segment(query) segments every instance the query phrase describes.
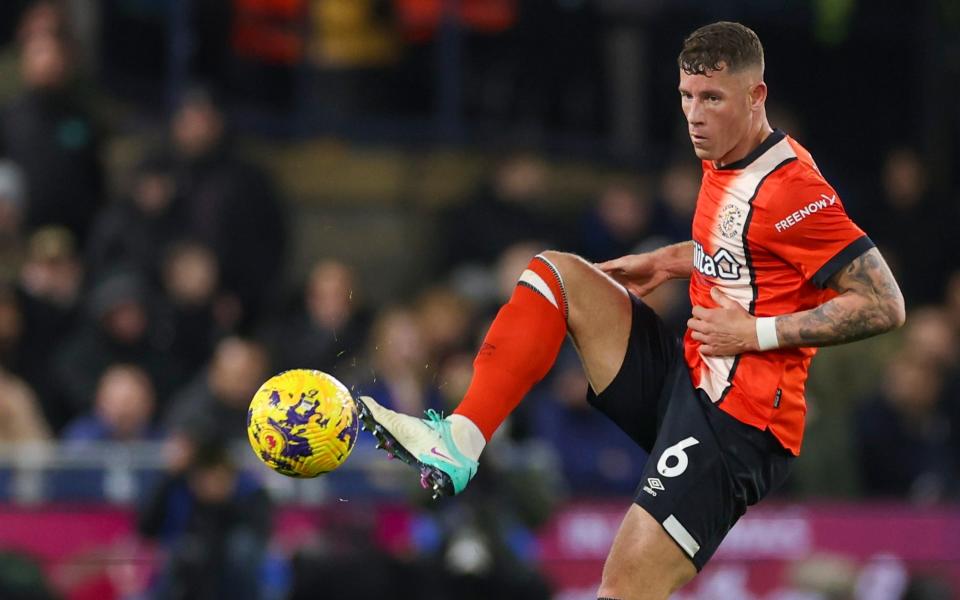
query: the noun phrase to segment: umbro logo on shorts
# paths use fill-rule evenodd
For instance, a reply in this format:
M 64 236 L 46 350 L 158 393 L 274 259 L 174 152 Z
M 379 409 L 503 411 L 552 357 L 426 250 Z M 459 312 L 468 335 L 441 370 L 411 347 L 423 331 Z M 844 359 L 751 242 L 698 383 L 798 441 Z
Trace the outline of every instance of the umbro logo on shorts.
M 657 491 L 665 491 L 665 488 L 659 478 L 652 477 L 647 480 L 648 485 L 643 486 L 643 491 L 655 497 L 657 496 Z

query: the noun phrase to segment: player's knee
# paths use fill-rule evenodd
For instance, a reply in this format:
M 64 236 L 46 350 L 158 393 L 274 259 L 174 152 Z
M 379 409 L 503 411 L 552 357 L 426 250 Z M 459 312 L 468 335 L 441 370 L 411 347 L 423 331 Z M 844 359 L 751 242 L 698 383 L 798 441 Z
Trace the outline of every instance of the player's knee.
M 545 250 L 537 255 L 553 267 L 561 281 L 561 285 L 563 285 L 568 292 L 575 288 L 589 270 L 594 268 L 590 263 L 575 254 L 553 250 Z
M 536 255 L 545 260 L 555 268 L 561 276 L 570 271 L 573 267 L 572 263 L 576 256 L 570 253 L 553 250 L 544 250 Z

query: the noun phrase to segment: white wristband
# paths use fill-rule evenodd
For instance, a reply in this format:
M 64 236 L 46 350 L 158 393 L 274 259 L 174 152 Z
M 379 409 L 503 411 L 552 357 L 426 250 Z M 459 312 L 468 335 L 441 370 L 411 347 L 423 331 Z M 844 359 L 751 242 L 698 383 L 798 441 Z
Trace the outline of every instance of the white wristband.
M 776 317 L 764 317 L 756 319 L 756 331 L 759 349 L 761 351 L 765 351 L 778 348 L 780 344 L 778 339 L 776 327 Z

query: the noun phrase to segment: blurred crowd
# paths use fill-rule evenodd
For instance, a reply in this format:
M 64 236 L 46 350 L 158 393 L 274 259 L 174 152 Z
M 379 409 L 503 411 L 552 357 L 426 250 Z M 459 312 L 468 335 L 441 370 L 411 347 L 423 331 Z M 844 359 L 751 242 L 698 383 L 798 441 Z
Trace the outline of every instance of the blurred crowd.
M 255 479 L 238 470 L 222 447 L 246 441 L 245 413 L 254 391 L 271 373 L 291 368 L 314 368 L 333 373 L 356 392 L 373 395 L 384 405 L 415 415 L 429 408 L 450 412 L 468 385 L 474 352 L 487 326 L 532 254 L 549 247 L 572 250 L 595 262 L 688 239 L 700 174 L 699 165 L 686 159 L 669 160 L 662 168 L 608 179 L 575 209 L 551 210 L 545 158 L 532 151 L 498 157 L 468 197 L 430 214 L 434 260 L 409 298 L 368 298 L 359 284 L 357 265 L 319 255 L 303 281 L 291 281 L 287 265 L 299 199 L 282 197 L 270 172 L 238 151 L 237 137 L 214 87 L 195 86 L 183 92 L 167 122 L 122 173 L 105 159 L 111 123 L 91 102 L 90 82 L 80 75 L 76 45 L 58 4 L 40 1 L 23 13 L 13 41 L 21 87 L 0 113 L 0 443 L 55 440 L 66 445 L 132 441 L 165 441 L 170 472 L 144 509 L 140 524 L 143 535 L 179 541 L 161 586 L 174 587 L 214 572 L 236 588 L 230 598 L 242 598 L 269 531 L 269 500 Z M 937 192 L 925 173 L 924 157 L 908 146 L 891 147 L 874 188 L 844 199 L 850 212 L 878 244 L 896 273 L 908 302 L 908 325 L 897 334 L 824 352 L 814 362 L 809 390 L 809 434 L 805 453 L 785 495 L 887 497 L 928 504 L 956 499 L 960 490 L 960 267 L 948 243 L 960 212 L 958 194 Z M 497 439 L 504 446 L 539 445 L 556 456 L 562 493 L 589 497 L 632 494 L 646 456 L 585 402 L 586 383 L 573 348 L 567 347 L 549 377 L 531 393 Z M 486 527 L 484 506 L 505 484 L 481 478 L 471 528 L 453 528 L 440 516 L 432 523 L 439 540 L 444 528 L 464 538 L 443 537 L 449 561 L 467 561 Z M 690 309 L 684 282 L 673 282 L 645 299 L 679 332 Z M 520 524 L 488 547 L 506 548 L 491 561 L 524 554 L 517 536 L 544 518 L 517 501 L 511 510 Z M 506 589 L 533 591 L 541 584 L 518 577 Z M 204 563 L 213 555 L 221 562 L 219 571 Z

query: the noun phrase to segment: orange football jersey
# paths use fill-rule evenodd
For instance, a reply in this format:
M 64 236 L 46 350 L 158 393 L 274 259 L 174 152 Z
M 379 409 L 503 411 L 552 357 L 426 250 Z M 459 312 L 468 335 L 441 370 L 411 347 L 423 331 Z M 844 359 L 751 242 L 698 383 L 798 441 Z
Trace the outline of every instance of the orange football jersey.
M 715 308 L 709 289 L 715 286 L 757 317 L 774 316 L 813 308 L 837 295 L 824 287 L 828 279 L 874 245 L 861 229 L 849 219 L 834 189 L 825 181 L 809 153 L 787 134 L 777 129 L 745 159 L 718 169 L 711 161 L 703 161 L 704 173 L 693 222 L 694 264 L 689 291 L 693 305 Z M 687 333 L 684 340 L 684 352 L 694 385 L 705 392 L 720 408 L 746 424 L 771 431 L 786 449 L 799 455 L 806 411 L 804 386 L 815 348 L 787 348 L 764 352 L 748 352 L 735 357 L 710 357 L 700 354 L 700 344 Z

